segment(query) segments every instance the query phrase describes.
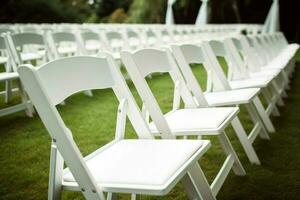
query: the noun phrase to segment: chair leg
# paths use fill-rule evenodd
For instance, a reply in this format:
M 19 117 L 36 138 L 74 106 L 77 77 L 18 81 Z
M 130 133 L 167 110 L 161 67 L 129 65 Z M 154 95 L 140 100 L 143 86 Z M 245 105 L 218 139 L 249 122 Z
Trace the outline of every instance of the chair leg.
M 275 116 L 280 116 L 280 114 L 276 104 L 276 101 L 273 100 L 272 96 L 268 90 L 269 89 L 265 88 L 262 91 L 263 94 L 268 104 L 268 108 L 270 106 L 272 106 L 271 111 L 272 111 L 272 115 Z
M 255 97 L 253 100 L 254 105 L 259 114 L 259 115 L 265 126 L 268 131 L 268 132 L 273 133 L 275 132 L 275 128 L 270 118 L 266 112 L 259 98 L 260 97 Z
M 189 169 L 187 174 L 183 177 L 182 181 L 186 191 L 189 199 L 192 200 L 201 200 L 199 199 L 206 200 L 214 200 L 216 199 L 212 192 L 207 180 L 201 168 L 197 162 L 196 163 L 192 165 Z
M 270 88 L 273 93 L 277 96 L 277 105 L 282 106 L 284 106 L 285 105 L 281 95 L 283 95 L 278 91 L 280 90 L 277 85 L 275 81 L 272 81 Z
M 63 166 L 64 162 L 62 157 L 57 149 L 55 144 L 52 142 L 51 148 L 50 163 L 49 181 L 48 192 L 48 200 L 58 200 L 61 198 L 61 194 L 62 190 L 61 191 L 62 182 L 63 170 Z
M 235 151 L 226 134 L 224 130 L 222 133 L 218 135 L 218 138 L 220 142 L 223 149 L 227 155 L 231 155 L 234 159 L 233 170 L 236 175 L 242 176 L 246 175 L 246 173 Z
M 28 100 L 27 95 L 23 88 L 23 87 L 20 81 L 18 81 L 18 85 L 21 98 L 23 103 L 25 103 L 25 104 L 27 108 L 25 112 L 26 112 L 27 116 L 32 117 L 33 117 L 34 109 L 32 104 L 30 103 L 29 102 L 29 98 Z
M 251 163 L 260 165 L 260 161 L 245 131 L 238 117 L 236 117 L 232 120 L 231 124 L 235 132 L 238 137 L 240 142 L 243 147 L 248 158 Z
M 107 193 L 107 200 L 117 200 L 118 198 L 116 193 L 109 193 L 111 192 Z
M 284 85 L 285 89 L 288 89 L 286 90 L 290 89 L 289 86 L 290 81 L 289 80 L 288 76 L 285 71 L 282 71 L 281 74 L 283 78 L 285 84 Z
M 254 123 L 254 124 L 258 124 L 261 128 L 261 131 L 259 133 L 261 138 L 263 139 L 270 140 L 270 138 L 266 129 L 265 128 L 263 123 L 259 116 L 259 115 L 256 110 L 254 105 L 252 101 L 251 103 L 247 104 L 246 103 L 246 107 L 249 113 L 251 118 Z
M 131 200 L 140 200 L 140 195 L 135 194 L 131 194 Z
M 6 82 L 5 80 L 5 103 L 7 103 L 11 101 L 12 97 L 12 82 L 11 80 L 7 80 Z

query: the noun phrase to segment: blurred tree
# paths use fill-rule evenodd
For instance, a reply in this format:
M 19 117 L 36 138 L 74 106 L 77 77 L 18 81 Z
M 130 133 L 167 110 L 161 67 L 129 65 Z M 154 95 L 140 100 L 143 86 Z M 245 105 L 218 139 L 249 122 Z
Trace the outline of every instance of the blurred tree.
M 162 23 L 164 22 L 165 14 L 167 6 L 167 1 L 165 0 L 134 0 L 130 7 L 128 15 L 129 15 L 128 20 L 127 18 L 126 22 L 131 23 Z
M 0 11 L 0 23 L 45 23 L 74 22 L 78 23 L 83 22 L 109 22 L 145 23 L 164 23 L 167 5 L 167 0 L 5 0 L 1 2 Z M 263 23 L 272 4 L 272 0 L 210 0 L 211 12 L 210 23 L 235 23 L 239 22 L 246 23 Z M 280 10 L 281 28 L 291 40 L 300 40 L 300 16 L 298 13 L 300 9 L 300 0 L 280 0 Z M 175 22 L 178 24 L 194 24 L 201 4 L 201 0 L 177 0 L 173 6 Z
M 132 2 L 132 0 L 94 0 L 93 6 L 95 10 L 96 14 L 100 20 L 100 21 L 105 22 L 109 21 L 110 15 L 114 12 L 119 9 L 123 9 L 123 11 L 125 14 L 128 10 Z
M 34 23 L 72 22 L 80 22 L 84 21 L 87 16 L 91 14 L 91 9 L 89 5 L 86 0 L 32 0 L 29 1 L 25 0 L 6 0 L 1 2 L 0 11 L 0 22 L 13 23 L 22 23 L 20 22 L 29 23 Z
M 200 8 L 201 2 L 200 0 L 177 0 L 173 7 L 175 20 L 177 24 L 194 24 L 197 17 L 198 12 Z

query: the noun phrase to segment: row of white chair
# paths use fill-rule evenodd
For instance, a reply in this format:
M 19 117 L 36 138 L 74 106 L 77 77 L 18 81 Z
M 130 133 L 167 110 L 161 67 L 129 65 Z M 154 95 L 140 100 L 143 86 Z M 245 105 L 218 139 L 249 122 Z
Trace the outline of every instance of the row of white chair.
M 107 53 L 96 56 L 79 56 L 56 59 L 37 68 L 27 64 L 17 68 L 18 72 L 28 94 L 47 129 L 52 139 L 49 190 L 49 199 L 58 199 L 62 190 L 80 190 L 87 199 L 105 199 L 103 192 L 108 192 L 107 199 L 113 199 L 117 193 L 131 193 L 133 200 L 137 194 L 166 195 L 178 181 L 183 181 L 189 199 L 215 199 L 231 169 L 238 175 L 245 175 L 246 173 L 235 151 L 225 133 L 225 128 L 231 124 L 251 163 L 261 164 L 252 144 L 258 135 L 263 139 L 270 139 L 269 134 L 275 131 L 269 115 L 279 115 L 277 105 L 283 105 L 283 99 L 289 86 L 289 80 L 294 70 L 294 57 L 298 49 L 298 44 L 288 45 L 284 37 L 280 32 L 272 35 L 258 35 L 250 37 L 241 36 L 234 38 L 229 37 L 224 40 L 196 41 L 185 44 L 171 44 L 167 47 L 159 48 L 145 48 L 134 51 L 122 51 L 120 57 L 143 102 L 143 107 L 141 112 L 127 85 L 124 77 L 111 54 Z M 115 140 L 102 147 L 88 156 L 84 158 L 73 140 L 71 130 L 66 126 L 55 107 L 71 95 L 78 92 L 106 88 L 112 88 L 119 101 Z M 210 148 L 210 141 L 201 140 L 201 135 L 215 135 L 219 140 L 227 157 L 214 181 L 209 185 L 198 163 L 199 158 Z M 174 87 L 173 109 L 164 115 L 146 80 L 147 76 L 156 72 L 170 74 Z M 207 90 L 203 92 L 189 64 L 202 64 L 208 75 Z M 245 105 L 254 124 L 250 134 L 246 133 L 238 117 L 239 109 L 237 105 Z M 139 140 L 125 140 L 126 115 L 128 116 L 138 136 Z M 218 59 L 221 55 L 228 65 L 227 77 Z M 265 109 L 257 95 L 261 92 L 269 106 Z M 179 135 L 187 139 L 191 136 L 197 136 L 198 140 L 175 140 Z M 155 141 L 155 136 L 163 139 Z M 185 108 L 180 107 L 182 100 Z M 67 168 L 62 168 L 66 162 Z
M 194 34 L 177 36 L 171 35 L 166 31 L 163 31 L 164 35 L 155 34 L 153 31 L 148 31 L 142 40 L 138 33 L 133 31 L 119 33 L 111 31 L 104 34 L 90 31 L 86 31 L 74 33 L 68 32 L 51 32 L 47 31 L 43 35 L 36 33 L 24 33 L 8 34 L 7 38 L 9 49 L 8 54 L 5 50 L 5 43 L 2 38 L 2 55 L 0 60 L 2 64 L 5 63 L 7 72 L 16 71 L 16 66 L 20 65 L 20 64 L 34 61 L 38 64 L 65 56 L 76 55 L 96 55 L 102 52 L 107 51 L 112 52 L 115 59 L 120 59 L 119 51 L 124 50 L 134 50 L 142 48 L 167 46 L 170 43 L 189 43 L 200 42 L 205 39 L 222 39 L 226 36 L 231 38 L 231 35 L 226 35 L 222 37 L 218 35 L 212 35 Z M 6 81 L 6 89 L 5 93 L 7 102 L 10 98 L 13 90 L 11 87 L 10 81 L 4 80 L 6 76 L 3 76 L 2 81 Z M 250 75 L 254 72 L 257 65 L 250 62 L 249 64 L 251 71 Z M 256 44 L 259 49 L 264 49 L 259 47 L 259 43 L 248 38 L 250 44 Z M 289 81 L 285 74 L 282 74 L 285 85 Z M 25 108 L 24 105 L 10 111 L 13 112 Z M 10 109 L 7 109 L 0 113 L 7 114 Z M 235 41 L 237 47 L 241 47 L 238 41 Z M 91 91 L 87 91 L 86 94 L 92 96 Z M 16 74 L 12 77 L 8 77 L 8 79 L 15 79 Z M 259 35 L 257 36 L 252 36 L 252 38 L 257 37 L 259 42 Z M 266 51 L 269 55 L 269 50 L 267 48 Z M 247 59 L 247 61 L 254 60 L 256 59 Z M 278 92 L 285 92 L 282 89 Z M 10 61 L 8 63 L 8 57 L 10 57 Z M 268 56 L 268 60 L 272 58 Z M 9 56 L 9 51 L 11 55 Z
M 208 33 L 197 33 L 196 28 L 189 35 L 186 31 L 181 34 L 178 32 L 167 31 L 168 28 L 156 30 L 150 29 L 146 29 L 142 34 L 132 29 L 124 29 L 120 32 L 116 31 L 105 31 L 95 32 L 84 29 L 81 30 L 72 28 L 72 32 L 58 32 L 54 31 L 32 32 L 36 30 L 26 30 L 29 32 L 20 33 L 6 32 L 7 38 L 6 46 L 2 38 L 3 47 L 0 52 L 0 64 L 6 64 L 6 72 L 16 71 L 16 66 L 17 66 L 23 63 L 34 62 L 38 65 L 64 56 L 77 55 L 96 55 L 105 51 L 112 52 L 115 59 L 120 59 L 119 52 L 124 49 L 131 50 L 135 50 L 139 48 L 158 47 L 165 45 L 172 42 L 185 42 L 197 40 L 197 38 L 206 38 Z M 6 90 L 1 93 L 6 95 L 6 101 L 9 101 L 13 90 L 14 92 L 17 88 L 12 89 L 10 80 L 15 79 L 16 74 L 14 77 L 7 77 L 7 81 L 4 76 L 1 81 L 6 81 Z M 14 109 L 5 109 L 0 115 L 4 115 L 25 108 L 24 106 L 15 107 Z M 220 33 L 214 34 L 210 33 L 209 38 L 216 38 L 220 37 Z M 86 94 L 92 96 L 91 91 L 87 91 Z M 7 62 L 10 56 L 11 61 Z M 230 33 L 224 33 L 225 36 Z
M 9 31 L 17 33 L 26 32 L 41 32 L 44 30 L 67 31 L 79 29 L 98 30 L 118 31 L 122 29 L 141 30 L 149 29 L 156 30 L 168 28 L 169 29 L 176 30 L 179 32 L 190 32 L 194 31 L 209 32 L 239 32 L 244 31 L 249 34 L 256 34 L 263 31 L 263 25 L 255 24 L 208 24 L 204 26 L 199 27 L 192 25 L 169 25 L 167 26 L 163 24 L 106 24 L 108 23 L 102 24 L 86 23 L 82 24 L 70 23 L 49 24 L 45 23 L 41 24 L 22 24 L 0 24 L 0 33 L 4 31 L 6 32 Z

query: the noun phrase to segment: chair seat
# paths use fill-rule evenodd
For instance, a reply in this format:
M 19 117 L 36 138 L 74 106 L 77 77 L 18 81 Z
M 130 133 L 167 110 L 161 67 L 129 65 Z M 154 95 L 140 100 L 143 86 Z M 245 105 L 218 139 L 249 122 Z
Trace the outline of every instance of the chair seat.
M 8 57 L 4 56 L 0 56 L 0 64 L 4 64 L 7 63 L 8 59 Z
M 0 81 L 3 81 L 15 79 L 19 78 L 19 76 L 17 72 L 4 72 L 0 73 Z
M 105 191 L 119 191 L 141 190 L 150 192 L 160 192 L 168 187 L 172 181 L 176 181 L 176 177 L 192 162 L 196 162 L 199 158 L 210 146 L 210 142 L 205 140 L 136 140 L 122 140 L 108 145 L 90 155 L 85 158 L 87 166 L 94 178 Z M 63 179 L 66 185 L 76 181 L 68 167 L 64 171 Z
M 62 46 L 58 47 L 58 50 L 59 54 L 65 55 L 66 54 L 72 54 L 76 53 L 77 49 L 75 45 L 74 47 L 73 45 L 71 46 Z
M 221 106 L 236 105 L 250 103 L 253 98 L 259 93 L 260 89 L 258 88 L 248 88 L 246 89 L 229 90 L 225 91 L 212 92 L 206 93 L 204 94 L 206 99 L 210 106 Z
M 28 61 L 37 60 L 42 58 L 42 55 L 38 53 L 21 53 L 21 57 L 22 61 L 26 61 L 24 62 Z
M 90 42 L 85 45 L 85 46 L 88 51 L 99 51 L 97 50 L 101 49 L 101 44 L 99 43 L 94 42 L 92 43 Z
M 254 77 L 262 77 L 271 76 L 276 77 L 280 74 L 281 70 L 277 68 L 271 68 L 265 67 L 267 68 L 262 68 L 262 70 L 260 71 L 254 72 L 250 72 L 250 76 L 251 78 Z
M 219 131 L 224 129 L 227 122 L 231 120 L 238 113 L 239 109 L 235 107 L 228 107 L 224 108 L 208 108 L 186 109 L 181 109 L 170 112 L 164 115 L 170 128 L 173 134 L 178 135 L 184 135 L 207 134 L 219 134 Z M 149 125 L 150 129 L 153 134 L 158 134 L 159 132 L 152 121 Z
M 239 80 L 229 81 L 230 85 L 232 89 L 250 88 L 256 87 L 254 88 L 262 88 L 267 87 L 269 83 L 273 80 L 273 77 L 271 76 L 267 76 L 265 77 L 258 77 L 245 79 Z
M 293 43 L 294 44 L 289 44 L 283 51 L 282 53 L 286 55 L 287 56 L 291 57 L 295 56 L 295 55 L 297 52 L 299 48 L 299 44 Z

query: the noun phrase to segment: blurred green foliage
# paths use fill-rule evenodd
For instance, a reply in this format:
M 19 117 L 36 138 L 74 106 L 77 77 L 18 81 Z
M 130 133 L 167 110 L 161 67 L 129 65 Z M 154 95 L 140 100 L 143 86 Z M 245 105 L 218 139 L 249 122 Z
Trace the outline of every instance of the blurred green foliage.
M 164 23 L 167 5 L 167 0 L 6 0 L 1 4 L 0 11 L 0 22 L 8 22 L 12 23 L 17 22 L 80 22 L 102 22 L 119 23 L 123 22 L 132 23 Z M 254 18 L 259 18 L 262 23 L 272 0 L 209 0 L 212 7 L 212 22 L 223 23 L 230 23 L 237 22 L 237 16 L 240 15 L 239 10 L 234 11 L 233 6 L 235 4 L 243 10 L 241 18 L 245 21 L 252 22 L 259 21 Z M 179 24 L 194 23 L 198 13 L 201 4 L 201 0 L 177 0 L 173 6 L 175 21 Z M 255 2 L 259 3 L 259 7 L 264 9 L 256 9 L 255 12 L 247 11 L 247 8 L 255 8 Z
M 167 5 L 167 0 L 5 0 L 1 2 L 0 11 L 0 23 L 57 23 L 61 22 L 76 23 L 90 22 L 95 23 L 99 22 L 104 23 L 164 23 Z M 263 23 L 273 0 L 210 0 L 211 14 L 210 23 Z M 299 40 L 300 36 L 300 20 L 299 16 L 300 0 L 280 0 L 280 8 L 281 28 L 290 40 Z M 177 0 L 173 6 L 175 22 L 178 24 L 194 24 L 196 18 L 201 4 L 201 0 Z
M 0 22 L 13 23 L 36 23 L 38 22 L 43 23 L 66 22 L 80 22 L 84 21 L 91 12 L 91 6 L 87 2 L 87 0 L 6 0 L 1 2 L 0 11 Z

